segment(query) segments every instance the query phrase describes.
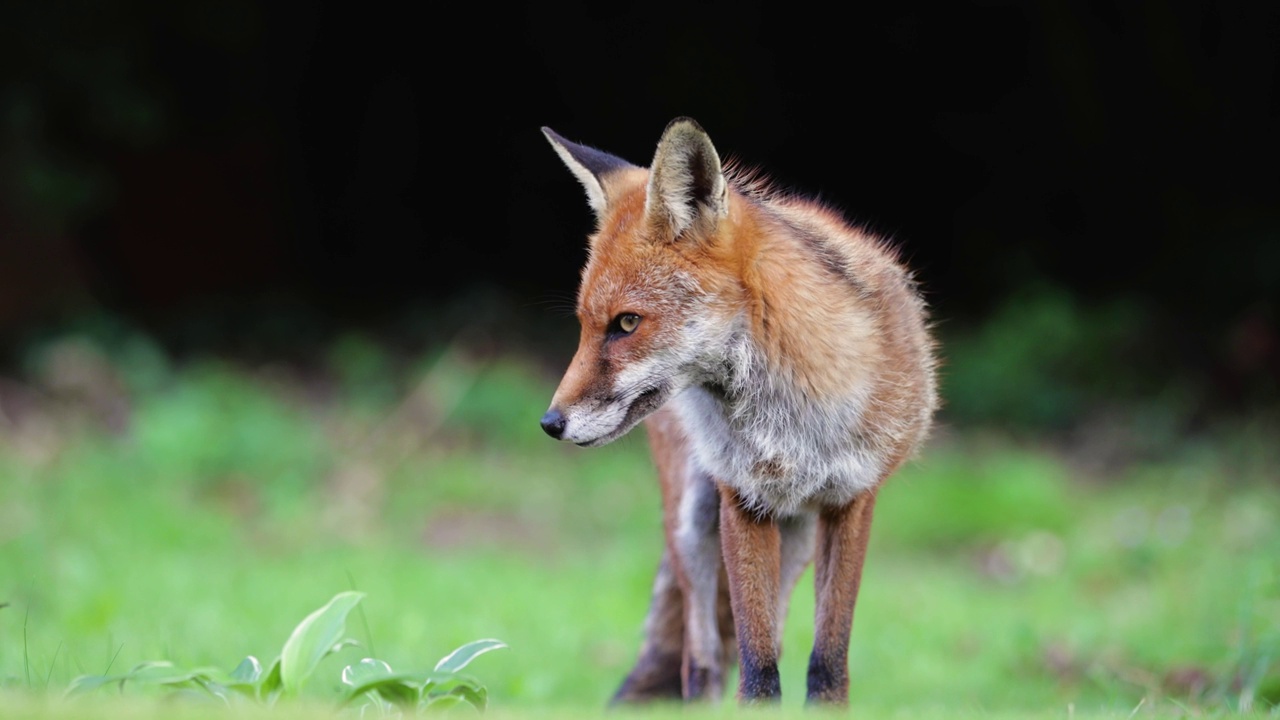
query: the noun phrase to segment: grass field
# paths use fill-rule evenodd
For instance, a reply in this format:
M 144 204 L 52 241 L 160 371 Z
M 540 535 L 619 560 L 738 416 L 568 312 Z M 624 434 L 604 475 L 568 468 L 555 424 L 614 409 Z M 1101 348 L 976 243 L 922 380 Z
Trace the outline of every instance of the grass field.
M 230 669 L 249 653 L 270 661 L 301 617 L 353 586 L 367 595 L 346 631 L 361 644 L 326 660 L 302 700 L 277 706 L 270 717 L 314 716 L 334 696 L 339 668 L 371 654 L 400 669 L 425 671 L 454 647 L 478 638 L 498 638 L 510 646 L 478 658 L 468 670 L 488 685 L 492 717 L 596 717 L 633 658 L 661 543 L 658 495 L 640 432 L 604 449 L 582 450 L 550 442 L 536 426 L 555 379 L 508 360 L 479 361 L 453 349 L 384 373 L 378 354 L 350 350 L 321 381 L 289 368 L 200 360 L 176 366 L 145 352 L 124 361 L 71 342 L 27 382 L 0 389 L 0 600 L 0 717 L 222 717 L 209 701 L 173 699 L 154 689 L 101 690 L 67 704 L 60 696 L 76 676 L 122 671 L 149 659 Z M 943 428 L 927 451 L 883 490 L 851 643 L 852 714 L 863 717 L 1100 717 L 1280 714 L 1280 484 L 1265 432 L 1252 441 L 1187 443 L 1165 457 L 1133 463 L 1106 477 L 1084 471 L 1071 455 L 993 435 Z M 784 711 L 799 711 L 811 632 L 812 590 L 806 577 L 792 605 L 783 660 Z M 717 717 L 733 706 L 704 710 Z

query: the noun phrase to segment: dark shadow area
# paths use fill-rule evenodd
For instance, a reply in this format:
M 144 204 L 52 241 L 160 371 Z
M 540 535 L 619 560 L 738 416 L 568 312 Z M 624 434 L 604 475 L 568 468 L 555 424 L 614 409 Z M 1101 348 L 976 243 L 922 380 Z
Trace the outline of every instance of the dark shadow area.
M 579 189 L 540 136 L 541 125 L 645 165 L 664 123 L 676 115 L 696 116 L 726 154 L 762 168 L 783 187 L 818 195 L 903 248 L 927 289 L 955 371 L 952 411 L 968 419 L 1054 424 L 1100 398 L 1148 397 L 1176 385 L 1190 415 L 1268 407 L 1280 386 L 1280 172 L 1279 12 L 1272 3 L 1178 5 L 961 3 L 930 10 L 914 4 L 851 6 L 829 13 L 757 3 L 670 6 L 531 3 L 504 9 L 474 2 L 414 13 L 336 4 L 286 5 L 198 1 L 181 3 L 10 3 L 0 10 L 0 173 L 0 330 L 10 362 L 46 330 L 104 312 L 154 336 L 170 351 L 305 356 L 346 329 L 361 328 L 410 344 L 430 342 L 485 319 L 494 343 L 554 336 L 557 363 L 574 325 L 559 308 L 570 305 L 591 220 Z M 1060 409 L 1010 409 L 986 396 L 1005 374 L 1003 365 L 1034 365 L 1044 376 L 1004 393 L 1058 393 Z

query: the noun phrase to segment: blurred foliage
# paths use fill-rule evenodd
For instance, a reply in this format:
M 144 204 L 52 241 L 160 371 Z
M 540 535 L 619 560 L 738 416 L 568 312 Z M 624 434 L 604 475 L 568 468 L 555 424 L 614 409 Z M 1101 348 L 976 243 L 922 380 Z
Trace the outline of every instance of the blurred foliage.
M 288 632 L 280 617 L 297 617 L 350 583 L 375 599 L 360 644 L 325 661 L 327 674 L 370 654 L 395 667 L 414 667 L 425 648 L 453 647 L 477 637 L 501 637 L 512 649 L 485 673 L 495 711 L 599 708 L 633 659 L 662 540 L 657 486 L 639 432 L 605 449 L 581 450 L 549 441 L 536 425 L 559 371 L 457 342 L 407 353 L 360 332 L 340 336 L 308 362 L 249 361 L 203 355 L 178 360 L 127 324 L 102 317 L 32 344 L 21 374 L 0 379 L 0 598 L 0 680 L 27 693 L 64 688 L 78 674 L 109 674 L 159 656 L 183 667 L 229 667 L 246 653 L 273 653 L 265 641 Z M 1073 704 L 1079 714 L 1129 712 L 1138 704 L 1157 712 L 1270 711 L 1280 699 L 1280 497 L 1272 430 L 1261 421 L 1189 438 L 1159 457 L 1137 458 L 1099 475 L 1079 448 L 943 423 L 932 446 L 891 480 L 882 493 L 852 647 L 855 709 L 982 708 L 991 712 L 1036 711 Z M 795 596 L 783 660 L 784 688 L 802 685 L 813 610 L 812 580 L 806 577 Z
M 187 316 L 163 328 L 163 337 L 181 339 L 165 347 L 137 323 L 107 312 L 91 313 L 29 333 L 16 356 L 15 368 L 119 432 L 129 416 L 157 413 L 162 421 L 134 435 L 169 471 L 217 473 L 227 462 L 214 447 L 186 454 L 184 439 L 194 434 L 242 438 L 245 457 L 260 456 L 263 467 L 298 467 L 280 477 L 302 478 L 334 466 L 316 448 L 333 440 L 309 434 L 300 418 L 335 403 L 367 424 L 365 446 L 386 442 L 389 426 L 415 427 L 429 436 L 444 429 L 461 440 L 498 432 L 520 447 L 541 442 L 527 434 L 526 417 L 510 413 L 512 401 L 527 405 L 535 415 L 546 403 L 544 384 L 554 379 L 572 352 L 574 322 L 519 307 L 499 293 L 480 291 L 444 304 L 418 307 L 364 326 L 336 327 L 300 305 L 260 312 L 229 306 Z M 1240 470 L 1258 476 L 1280 451 L 1257 453 L 1280 420 L 1264 392 L 1241 404 L 1228 401 L 1193 368 L 1153 375 L 1146 368 L 1168 349 L 1160 316 L 1137 301 L 1086 303 L 1060 288 L 1036 285 L 1007 302 L 982 325 L 938 324 L 943 423 L 970 432 L 982 430 L 1057 446 L 1090 472 L 1106 474 L 1148 460 L 1225 453 L 1235 457 Z M 281 393 L 294 403 L 285 409 L 269 407 L 263 391 Z M 251 387 L 243 384 L 245 365 L 253 367 Z M 515 355 L 537 362 L 506 362 Z
M 1190 459 L 1203 452 L 1231 454 L 1243 471 L 1247 465 L 1258 476 L 1258 461 L 1245 459 L 1262 449 L 1263 464 L 1280 460 L 1262 437 L 1280 427 L 1275 390 L 1261 374 L 1246 381 L 1233 369 L 1232 348 L 1224 347 L 1219 358 L 1204 359 L 1198 366 L 1181 366 L 1171 360 L 1180 356 L 1163 315 L 1135 299 L 1090 304 L 1059 288 L 1040 285 L 1026 288 L 977 326 L 939 326 L 943 418 L 953 426 L 970 430 L 985 428 L 1029 441 L 1048 441 L 1060 445 L 1093 472 L 1109 473 L 1149 459 Z
M 1117 304 L 1095 309 L 1084 308 L 1064 291 L 1049 289 L 1029 290 L 1007 302 L 978 329 L 948 337 L 944 344 L 944 396 L 949 414 L 959 423 L 991 423 L 1042 430 L 1067 427 L 1092 407 L 1110 398 L 1138 398 L 1152 389 L 1144 386 L 1131 359 L 1142 336 L 1143 317 L 1135 307 Z

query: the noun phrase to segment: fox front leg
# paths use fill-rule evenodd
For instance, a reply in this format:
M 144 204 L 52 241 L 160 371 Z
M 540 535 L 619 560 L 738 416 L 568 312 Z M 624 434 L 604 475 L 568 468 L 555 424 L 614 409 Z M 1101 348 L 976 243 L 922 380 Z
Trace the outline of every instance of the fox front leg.
M 807 682 L 807 704 L 848 704 L 848 648 L 856 599 L 858 593 L 876 497 L 875 489 L 862 493 L 845 506 L 819 512 L 815 572 L 815 641 L 809 664 Z
M 772 518 L 761 517 L 744 507 L 738 494 L 727 486 L 721 485 L 720 518 L 722 546 L 739 649 L 740 679 L 738 697 L 744 703 L 779 701 L 781 694 L 778 667 L 777 612 L 779 608 L 781 540 L 779 528 Z

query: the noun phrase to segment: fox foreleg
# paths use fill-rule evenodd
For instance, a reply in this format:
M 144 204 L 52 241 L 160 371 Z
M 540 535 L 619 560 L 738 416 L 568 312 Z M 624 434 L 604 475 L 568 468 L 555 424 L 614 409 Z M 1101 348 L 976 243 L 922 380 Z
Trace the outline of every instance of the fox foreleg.
M 744 506 L 735 490 L 721 484 L 720 524 L 722 545 L 739 651 L 740 678 L 738 696 L 742 702 L 767 702 L 780 700 L 778 621 L 779 592 L 781 585 L 781 535 L 778 524 L 771 517 L 763 516 Z
M 874 489 L 862 493 L 844 507 L 821 510 L 818 519 L 818 544 L 815 562 L 815 585 L 816 607 L 814 648 L 810 657 L 807 680 L 807 703 L 847 705 L 848 700 L 848 649 L 856 598 L 858 594 L 876 496 Z

